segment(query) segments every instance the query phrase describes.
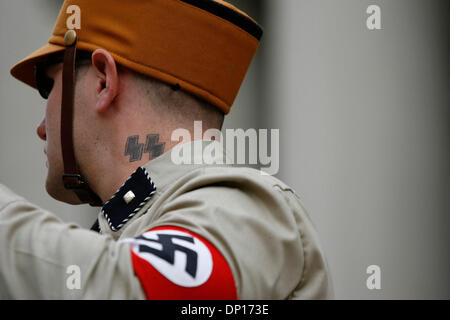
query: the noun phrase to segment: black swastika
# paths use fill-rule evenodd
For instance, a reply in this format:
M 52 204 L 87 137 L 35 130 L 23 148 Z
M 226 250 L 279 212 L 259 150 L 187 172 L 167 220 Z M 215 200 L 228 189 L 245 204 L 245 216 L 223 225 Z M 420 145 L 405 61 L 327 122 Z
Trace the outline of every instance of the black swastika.
M 145 245 L 139 245 L 139 251 L 153 254 L 173 265 L 175 261 L 175 252 L 178 251 L 184 252 L 186 255 L 186 264 L 185 271 L 194 278 L 195 278 L 197 271 L 197 264 L 198 256 L 197 252 L 189 248 L 173 243 L 171 239 L 179 239 L 194 243 L 194 238 L 187 236 L 164 234 L 158 234 L 158 239 L 156 240 L 146 238 L 142 236 L 137 237 L 136 239 L 158 243 L 162 245 L 162 249 L 160 250 L 149 247 Z

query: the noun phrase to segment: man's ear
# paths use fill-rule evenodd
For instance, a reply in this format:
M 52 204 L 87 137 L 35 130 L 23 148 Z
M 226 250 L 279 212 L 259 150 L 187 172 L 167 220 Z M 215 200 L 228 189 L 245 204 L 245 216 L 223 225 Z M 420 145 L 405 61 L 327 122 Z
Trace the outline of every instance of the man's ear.
M 96 91 L 98 99 L 96 105 L 96 112 L 102 113 L 106 111 L 112 104 L 114 100 L 118 94 L 119 86 L 119 76 L 117 72 L 116 64 L 113 58 L 110 53 L 102 49 L 98 49 L 93 52 L 92 57 L 92 65 L 95 71 L 97 76 L 96 85 Z

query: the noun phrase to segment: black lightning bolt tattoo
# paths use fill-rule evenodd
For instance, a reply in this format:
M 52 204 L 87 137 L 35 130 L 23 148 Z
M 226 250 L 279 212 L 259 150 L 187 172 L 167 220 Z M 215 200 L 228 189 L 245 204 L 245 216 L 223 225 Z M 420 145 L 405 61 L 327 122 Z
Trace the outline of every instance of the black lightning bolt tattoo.
M 141 160 L 143 153 L 149 153 L 149 160 L 151 160 L 158 157 L 164 153 L 165 143 L 159 143 L 159 134 L 150 134 L 147 135 L 145 147 L 143 143 L 139 143 L 139 135 L 132 136 L 128 137 L 125 148 L 125 156 L 130 156 L 129 162 L 133 162 Z

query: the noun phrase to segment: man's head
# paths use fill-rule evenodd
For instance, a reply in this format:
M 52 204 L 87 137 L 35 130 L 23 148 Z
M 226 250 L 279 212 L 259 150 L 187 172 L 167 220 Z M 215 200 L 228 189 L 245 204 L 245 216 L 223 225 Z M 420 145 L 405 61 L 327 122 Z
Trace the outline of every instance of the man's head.
M 180 127 L 192 131 L 194 121 L 201 120 L 205 130 L 212 128 L 221 129 L 225 114 L 219 109 L 179 89 L 147 76 L 135 72 L 116 63 L 110 53 L 105 50 L 99 49 L 92 53 L 88 52 L 79 53 L 76 66 L 76 73 L 73 134 L 75 155 L 82 174 L 93 179 L 97 178 L 97 173 L 108 167 L 109 170 L 130 164 L 130 158 L 124 152 L 129 137 L 140 136 L 142 141 L 148 134 L 159 135 L 159 144 L 164 144 L 164 152 L 168 151 L 178 142 L 170 140 L 172 132 Z M 45 116 L 37 130 L 39 137 L 45 141 L 45 149 L 48 159 L 48 174 L 46 184 L 47 192 L 56 199 L 72 203 L 79 203 L 72 193 L 65 190 L 62 184 L 63 167 L 60 136 L 62 85 L 62 62 L 47 63 L 43 71 L 48 80 L 41 79 L 48 87 L 43 89 L 49 92 Z M 145 164 L 150 159 L 142 157 L 139 161 L 134 161 L 133 166 Z
M 246 14 L 222 0 L 133 0 L 109 0 L 107 5 L 101 1 L 79 0 L 66 0 L 62 7 L 49 43 L 14 66 L 11 72 L 14 77 L 35 88 L 41 83 L 49 94 L 46 116 L 38 129 L 39 136 L 45 141 L 49 162 L 47 189 L 52 196 L 65 202 L 78 203 L 76 196 L 62 188 L 61 175 L 65 171 L 66 188 L 84 186 L 82 176 L 103 201 L 107 200 L 134 169 L 173 147 L 177 142 L 171 142 L 171 133 L 178 128 L 192 129 L 194 121 L 201 119 L 203 130 L 221 128 L 224 115 L 229 112 L 258 46 L 262 33 L 260 26 Z M 73 53 L 82 51 L 91 52 L 90 56 L 78 65 L 75 85 L 71 79 Z M 66 77 L 62 81 L 63 65 L 53 59 L 61 54 L 65 57 L 64 68 Z M 45 70 L 50 80 L 46 80 L 39 67 L 42 62 L 47 63 Z M 83 201 L 92 202 L 78 192 Z M 72 118 L 72 87 L 74 89 Z

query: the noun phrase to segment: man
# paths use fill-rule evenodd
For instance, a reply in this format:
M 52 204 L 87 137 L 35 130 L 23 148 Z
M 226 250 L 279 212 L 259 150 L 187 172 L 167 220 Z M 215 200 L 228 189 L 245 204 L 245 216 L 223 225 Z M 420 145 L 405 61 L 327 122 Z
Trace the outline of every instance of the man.
M 280 181 L 252 169 L 217 164 L 207 165 L 227 154 L 215 152 L 208 161 L 197 161 L 208 146 L 218 150 L 216 141 L 173 142 L 173 132 L 181 127 L 192 131 L 194 121 L 202 120 L 202 130 L 221 129 L 224 117 L 230 109 L 261 38 L 262 30 L 249 16 L 223 1 L 185 0 L 108 1 L 107 7 L 102 1 L 65 1 L 48 44 L 17 64 L 12 70 L 13 76 L 38 90 L 48 101 L 45 116 L 36 132 L 44 142 L 48 161 L 47 191 L 53 198 L 71 204 L 89 203 L 102 208 L 97 221 L 89 231 L 62 222 L 54 215 L 31 204 L 0 184 L 0 293 L 2 298 L 168 299 L 302 299 L 331 298 L 332 290 L 326 264 L 314 227 L 294 191 Z M 191 164 L 175 164 L 174 153 L 193 151 Z M 72 277 L 72 271 L 80 276 L 78 280 Z

